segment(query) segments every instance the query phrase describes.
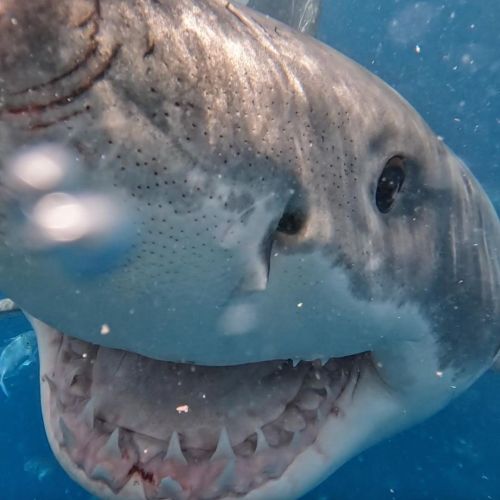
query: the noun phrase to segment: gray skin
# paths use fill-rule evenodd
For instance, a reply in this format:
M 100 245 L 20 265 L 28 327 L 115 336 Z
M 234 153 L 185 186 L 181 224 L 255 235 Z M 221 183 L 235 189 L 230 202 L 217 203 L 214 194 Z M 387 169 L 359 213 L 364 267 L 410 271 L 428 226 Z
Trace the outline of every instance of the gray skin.
M 437 410 L 490 367 L 499 348 L 500 226 L 493 207 L 470 172 L 399 95 L 374 76 L 334 50 L 269 18 L 219 0 L 102 1 L 6 0 L 0 9 L 0 148 L 4 160 L 26 145 L 55 141 L 71 148 L 85 172 L 85 188 L 110 192 L 130 211 L 135 236 L 121 266 L 91 277 L 65 267 L 58 253 L 43 252 L 22 245 L 16 232 L 20 217 L 5 185 L 0 206 L 0 270 L 2 290 L 31 315 L 65 333 L 99 345 L 117 348 L 161 360 L 223 366 L 277 359 L 345 356 L 370 350 L 378 364 L 362 372 L 374 382 L 373 367 L 386 390 L 397 395 L 398 417 L 382 417 L 342 455 L 304 483 L 306 489 L 363 447 Z M 385 166 L 394 157 L 404 158 L 405 183 L 389 213 L 381 213 L 376 204 L 377 185 Z M 256 325 L 249 321 L 250 334 L 224 335 L 225 312 L 239 306 L 254 313 Z M 358 390 L 360 402 L 353 425 L 367 418 L 366 405 L 378 406 L 367 384 Z M 103 323 L 112 334 L 101 336 Z M 260 498 L 282 498 L 274 493 Z

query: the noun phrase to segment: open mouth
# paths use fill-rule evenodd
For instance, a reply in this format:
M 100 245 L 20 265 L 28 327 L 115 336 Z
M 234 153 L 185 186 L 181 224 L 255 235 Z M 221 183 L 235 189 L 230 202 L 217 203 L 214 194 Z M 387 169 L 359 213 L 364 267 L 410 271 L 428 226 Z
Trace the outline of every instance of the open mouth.
M 45 424 L 52 444 L 63 463 L 95 490 L 119 497 L 132 483 L 139 499 L 215 499 L 245 495 L 280 477 L 301 453 L 313 446 L 324 423 L 331 419 L 342 419 L 355 391 L 364 366 L 372 363 L 370 354 L 365 353 L 344 358 L 332 358 L 323 364 L 317 361 L 294 364 L 290 360 L 265 362 L 229 367 L 211 367 L 154 360 L 132 353 L 98 346 L 55 333 L 47 344 L 50 354 L 42 359 L 42 387 Z

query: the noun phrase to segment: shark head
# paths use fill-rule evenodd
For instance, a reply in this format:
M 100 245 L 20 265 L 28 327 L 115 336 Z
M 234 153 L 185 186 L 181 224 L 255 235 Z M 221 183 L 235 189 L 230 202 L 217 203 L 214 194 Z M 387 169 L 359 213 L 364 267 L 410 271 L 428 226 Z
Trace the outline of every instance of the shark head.
M 485 194 L 465 165 L 432 133 L 413 108 L 384 83 L 336 51 L 244 7 L 237 7 L 220 0 L 77 0 L 5 0 L 0 7 L 0 145 L 2 168 L 0 199 L 0 287 L 27 312 L 37 333 L 41 366 L 42 409 L 48 437 L 57 459 L 77 482 L 99 497 L 126 499 L 288 499 L 298 497 L 366 447 L 434 413 L 478 378 L 492 363 L 499 346 L 499 221 Z M 102 264 L 89 270 L 86 264 L 96 258 Z

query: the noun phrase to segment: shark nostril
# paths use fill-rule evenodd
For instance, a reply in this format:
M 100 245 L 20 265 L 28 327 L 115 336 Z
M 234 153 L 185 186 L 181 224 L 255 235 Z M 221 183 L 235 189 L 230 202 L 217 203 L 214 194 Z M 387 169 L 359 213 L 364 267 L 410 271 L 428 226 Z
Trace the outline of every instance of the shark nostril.
M 279 222 L 277 229 L 277 231 L 288 235 L 293 235 L 297 234 L 301 231 L 305 224 L 305 215 L 301 212 L 298 211 L 294 212 L 285 212 Z

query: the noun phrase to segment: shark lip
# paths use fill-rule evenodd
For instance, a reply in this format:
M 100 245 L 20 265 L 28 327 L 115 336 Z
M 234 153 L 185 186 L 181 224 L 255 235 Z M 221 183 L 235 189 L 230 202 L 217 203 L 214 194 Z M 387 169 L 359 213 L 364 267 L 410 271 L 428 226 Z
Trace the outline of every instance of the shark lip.
M 102 347 L 58 334 L 51 343 L 53 364 L 42 369 L 44 420 L 53 448 L 68 472 L 101 496 L 121 498 L 133 481 L 136 499 L 213 499 L 245 496 L 271 481 L 279 479 L 299 455 L 314 445 L 323 424 L 332 418 L 342 418 L 346 406 L 353 397 L 363 365 L 371 362 L 371 354 L 365 353 L 342 358 L 331 358 L 326 363 L 301 361 L 296 367 L 291 361 L 272 361 L 234 367 L 206 367 L 155 360 L 134 354 Z M 189 404 L 176 396 L 183 393 L 183 387 L 199 387 L 203 404 Z M 142 382 L 134 384 L 135 375 L 127 382 L 127 372 L 132 365 L 139 366 L 138 378 L 148 379 L 151 398 Z M 217 389 L 231 374 L 236 388 L 240 379 L 242 390 L 233 392 Z M 255 388 L 255 396 L 245 393 L 252 384 Z M 238 399 L 237 392 L 243 393 L 244 404 Z M 172 389 L 175 385 L 182 388 L 177 392 Z M 155 424 L 147 427 L 150 418 Z M 153 381 L 152 373 L 158 374 Z

